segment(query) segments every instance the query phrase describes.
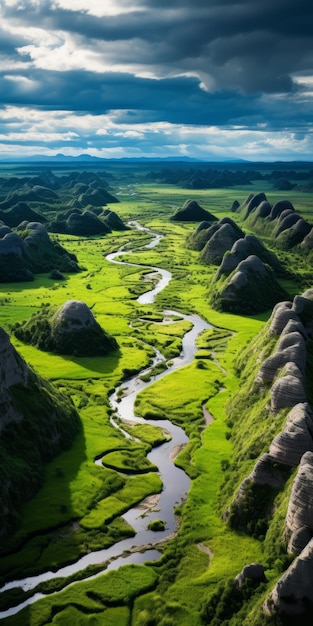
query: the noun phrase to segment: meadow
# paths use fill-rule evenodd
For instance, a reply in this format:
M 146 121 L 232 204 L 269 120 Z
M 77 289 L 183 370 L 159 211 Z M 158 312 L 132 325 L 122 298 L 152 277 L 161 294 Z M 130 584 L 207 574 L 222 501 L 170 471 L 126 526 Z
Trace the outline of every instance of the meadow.
M 281 192 L 259 187 L 187 191 L 171 185 L 153 185 L 140 181 L 133 184 L 124 173 L 119 193 L 120 203 L 113 208 L 124 221 L 135 220 L 164 236 L 154 249 L 140 249 L 147 241 L 147 235 L 134 229 L 88 238 L 60 235 L 50 235 L 76 255 L 83 270 L 79 274 L 67 275 L 64 282 L 53 281 L 45 274 L 37 275 L 33 283 L 0 284 L 0 325 L 8 332 L 15 347 L 36 372 L 52 381 L 62 393 L 70 397 L 79 411 L 82 427 L 72 447 L 46 466 L 43 486 L 31 501 L 24 504 L 20 512 L 18 527 L 1 548 L 0 580 L 4 582 L 59 568 L 94 550 L 109 546 L 133 534 L 133 530 L 121 516 L 129 508 L 162 490 L 162 484 L 155 467 L 146 458 L 147 452 L 167 438 L 158 426 L 158 420 L 165 417 L 185 430 L 190 441 L 174 460 L 192 479 L 187 499 L 176 506 L 177 532 L 161 548 L 162 556 L 157 562 L 121 567 L 115 572 L 98 571 L 95 579 L 76 581 L 62 590 L 69 581 L 60 581 L 37 588 L 48 594 L 46 598 L 28 606 L 15 615 L 2 619 L 4 626 L 87 624 L 113 626 L 202 626 L 203 603 L 215 593 L 218 586 L 234 578 L 246 563 L 262 561 L 264 553 L 263 539 L 234 531 L 220 516 L 237 484 L 251 466 L 251 460 L 244 458 L 234 477 L 227 475 L 227 469 L 234 459 L 234 449 L 248 447 L 248 442 L 232 437 L 227 406 L 240 385 L 234 362 L 263 327 L 272 311 L 250 317 L 216 312 L 209 304 L 210 283 L 217 268 L 200 264 L 198 253 L 185 247 L 185 240 L 196 224 L 170 222 L 173 211 L 191 197 L 219 218 L 225 216 L 240 219 L 229 211 L 235 198 L 241 203 L 250 192 L 265 191 L 270 202 L 283 198 Z M 16 339 L 11 331 L 13 324 L 27 319 L 45 305 L 60 305 L 67 299 L 83 300 L 92 310 L 99 324 L 118 340 L 119 353 L 104 357 L 65 357 L 43 352 Z M 190 326 L 179 317 L 170 324 L 159 325 L 164 308 L 183 313 L 196 313 L 214 326 L 199 336 L 196 357 L 192 363 L 152 384 L 138 395 L 135 407 L 137 416 L 155 418 L 155 426 L 129 424 L 127 428 L 137 440 L 126 439 L 110 422 L 111 411 L 108 396 L 122 382 L 127 388 L 127 377 L 150 366 L 155 346 L 168 362 L 180 353 L 182 338 Z M 141 305 L 136 301 L 139 295 L 154 285 L 146 269 L 151 265 L 171 270 L 172 280 L 150 305 Z M 312 195 L 291 191 L 287 196 L 305 219 L 312 219 Z M 296 256 L 289 254 L 288 263 L 294 277 L 287 282 L 290 296 L 300 292 Z M 104 256 L 127 245 L 130 251 L 122 258 L 139 266 L 110 264 Z M 1 610 L 23 600 L 28 593 L 9 591 L 0 596 Z M 267 577 L 270 585 L 278 577 L 280 564 L 268 563 Z M 250 436 L 263 445 L 261 428 Z M 213 416 L 212 422 L 206 426 L 203 407 Z M 93 462 L 102 458 L 101 468 Z M 252 411 L 261 410 L 256 402 Z

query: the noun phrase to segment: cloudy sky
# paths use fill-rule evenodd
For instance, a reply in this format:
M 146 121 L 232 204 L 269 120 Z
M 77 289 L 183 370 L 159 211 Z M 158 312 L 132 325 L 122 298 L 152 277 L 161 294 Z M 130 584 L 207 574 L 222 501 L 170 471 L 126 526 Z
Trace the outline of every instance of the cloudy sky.
M 202 159 L 239 158 L 255 160 L 313 160 L 313 4 L 308 0 L 146 0 L 0 0 L 0 160 L 8 156 L 38 154 L 52 155 L 60 152 L 66 155 L 88 154 L 108 158 L 148 156 L 188 156 Z

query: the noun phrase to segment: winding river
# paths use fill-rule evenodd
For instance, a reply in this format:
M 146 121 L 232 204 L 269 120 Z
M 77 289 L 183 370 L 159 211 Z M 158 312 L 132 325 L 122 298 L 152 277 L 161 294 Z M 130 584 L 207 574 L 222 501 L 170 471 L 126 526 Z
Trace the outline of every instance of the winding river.
M 41 593 L 36 593 L 35 589 L 39 583 L 56 578 L 65 578 L 77 572 L 85 570 L 89 565 L 103 564 L 103 570 L 93 576 L 85 575 L 90 579 L 126 564 L 157 560 L 161 554 L 156 548 L 158 542 L 163 541 L 175 532 L 176 526 L 174 507 L 185 499 L 191 482 L 186 474 L 172 463 L 176 452 L 187 443 L 188 439 L 184 431 L 167 420 L 144 420 L 135 416 L 134 405 L 136 397 L 139 392 L 159 379 L 188 364 L 193 360 L 196 349 L 196 338 L 204 330 L 212 326 L 196 315 L 185 315 L 175 311 L 167 310 L 162 313 L 167 320 L 178 316 L 193 323 L 192 329 L 184 335 L 182 343 L 182 353 L 176 358 L 171 360 L 171 365 L 163 372 L 152 378 L 150 382 L 144 382 L 136 375 L 118 387 L 110 397 L 110 402 L 114 412 L 111 423 L 129 437 L 119 423 L 128 421 L 156 425 L 168 432 L 171 439 L 148 453 L 148 459 L 158 467 L 163 486 L 162 492 L 156 500 L 157 504 L 144 509 L 139 505 L 129 510 L 123 517 L 135 530 L 136 536 L 121 541 L 106 549 L 92 552 L 79 559 L 75 562 L 56 571 L 47 571 L 35 576 L 9 582 L 2 587 L 1 592 L 16 588 L 20 588 L 26 591 L 34 590 L 34 594 L 24 602 L 0 613 L 0 619 L 16 614 L 25 607 L 46 596 Z M 158 267 L 147 266 L 158 278 L 155 288 L 141 295 L 138 299 L 139 304 L 151 304 L 155 297 L 171 280 L 171 273 Z M 144 248 L 154 248 L 163 236 L 155 233 L 135 222 L 131 222 L 130 225 L 151 235 L 152 239 Z M 165 531 L 152 531 L 147 529 L 148 523 L 155 519 L 162 519 L 166 524 Z M 131 250 L 124 251 L 122 247 L 119 251 L 108 255 L 107 260 L 116 263 L 125 263 L 118 258 L 125 254 L 129 254 Z M 155 355 L 152 365 L 139 375 L 147 373 L 155 363 L 165 359 L 159 351 L 155 350 Z M 119 399 L 121 387 L 124 395 Z M 95 462 L 101 466 L 101 459 Z M 145 552 L 140 551 L 144 547 Z

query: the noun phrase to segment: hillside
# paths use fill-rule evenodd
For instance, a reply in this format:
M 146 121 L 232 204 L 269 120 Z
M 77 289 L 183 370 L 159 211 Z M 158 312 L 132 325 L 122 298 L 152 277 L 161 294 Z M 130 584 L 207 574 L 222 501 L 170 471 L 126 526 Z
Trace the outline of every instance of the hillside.
M 60 393 L 52 384 L 38 376 L 27 364 L 11 344 L 8 334 L 1 327 L 0 332 L 0 400 L 1 404 L 0 429 L 1 436 L 0 443 L 1 452 L 0 459 L 2 482 L 0 501 L 1 524 L 0 533 L 1 541 L 16 528 L 22 503 L 32 497 L 43 483 L 44 465 L 62 451 L 70 446 L 80 427 L 80 421 L 74 406 L 66 395 Z

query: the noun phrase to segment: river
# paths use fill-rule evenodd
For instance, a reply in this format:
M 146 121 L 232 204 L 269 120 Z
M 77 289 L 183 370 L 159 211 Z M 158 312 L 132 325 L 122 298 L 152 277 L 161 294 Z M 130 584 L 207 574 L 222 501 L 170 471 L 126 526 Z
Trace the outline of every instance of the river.
M 184 431 L 167 420 L 144 420 L 135 416 L 134 405 L 137 394 L 161 378 L 170 374 L 179 368 L 187 365 L 193 360 L 196 349 L 196 339 L 201 332 L 212 326 L 196 315 L 186 315 L 176 311 L 166 310 L 162 314 L 168 319 L 179 317 L 192 322 L 192 329 L 185 334 L 182 341 L 182 353 L 171 361 L 171 365 L 163 372 L 155 376 L 148 382 L 141 381 L 140 376 L 150 370 L 153 365 L 117 387 L 109 398 L 114 414 L 111 420 L 112 424 L 122 430 L 127 438 L 129 436 L 116 421 L 117 416 L 123 422 L 134 421 L 158 426 L 168 432 L 172 439 L 155 448 L 148 455 L 148 459 L 157 466 L 164 487 L 157 501 L 157 506 L 143 510 L 140 504 L 126 512 L 123 517 L 135 530 L 136 536 L 118 542 L 109 548 L 92 552 L 79 559 L 75 562 L 56 571 L 46 571 L 38 575 L 6 583 L 2 588 L 1 593 L 18 587 L 26 591 L 35 590 L 38 584 L 56 578 L 65 578 L 77 572 L 83 571 L 90 565 L 103 564 L 103 571 L 91 576 L 85 575 L 90 579 L 126 564 L 157 560 L 161 553 L 152 545 L 164 540 L 176 531 L 174 508 L 186 498 L 191 481 L 186 474 L 172 463 L 176 452 L 189 442 Z M 142 304 L 151 304 L 155 297 L 170 281 L 172 273 L 157 267 L 148 267 L 160 277 L 154 289 L 142 294 L 137 301 Z M 46 596 L 41 593 L 35 593 L 24 602 L 0 613 L 0 619 L 16 614 L 25 607 Z M 137 229 L 143 230 L 153 237 L 151 242 L 143 247 L 152 248 L 158 244 L 163 235 L 155 233 L 135 222 L 130 223 Z M 164 531 L 152 531 L 147 528 L 148 523 L 156 518 L 165 521 L 166 527 Z M 107 260 L 116 263 L 125 263 L 117 259 L 124 254 L 129 254 L 131 250 L 120 250 L 107 256 Z M 159 351 L 155 350 L 154 363 L 164 358 Z M 118 401 L 120 388 L 123 388 L 123 397 Z M 96 464 L 101 466 L 101 460 L 97 459 Z M 140 552 L 140 548 L 145 548 L 145 552 Z

